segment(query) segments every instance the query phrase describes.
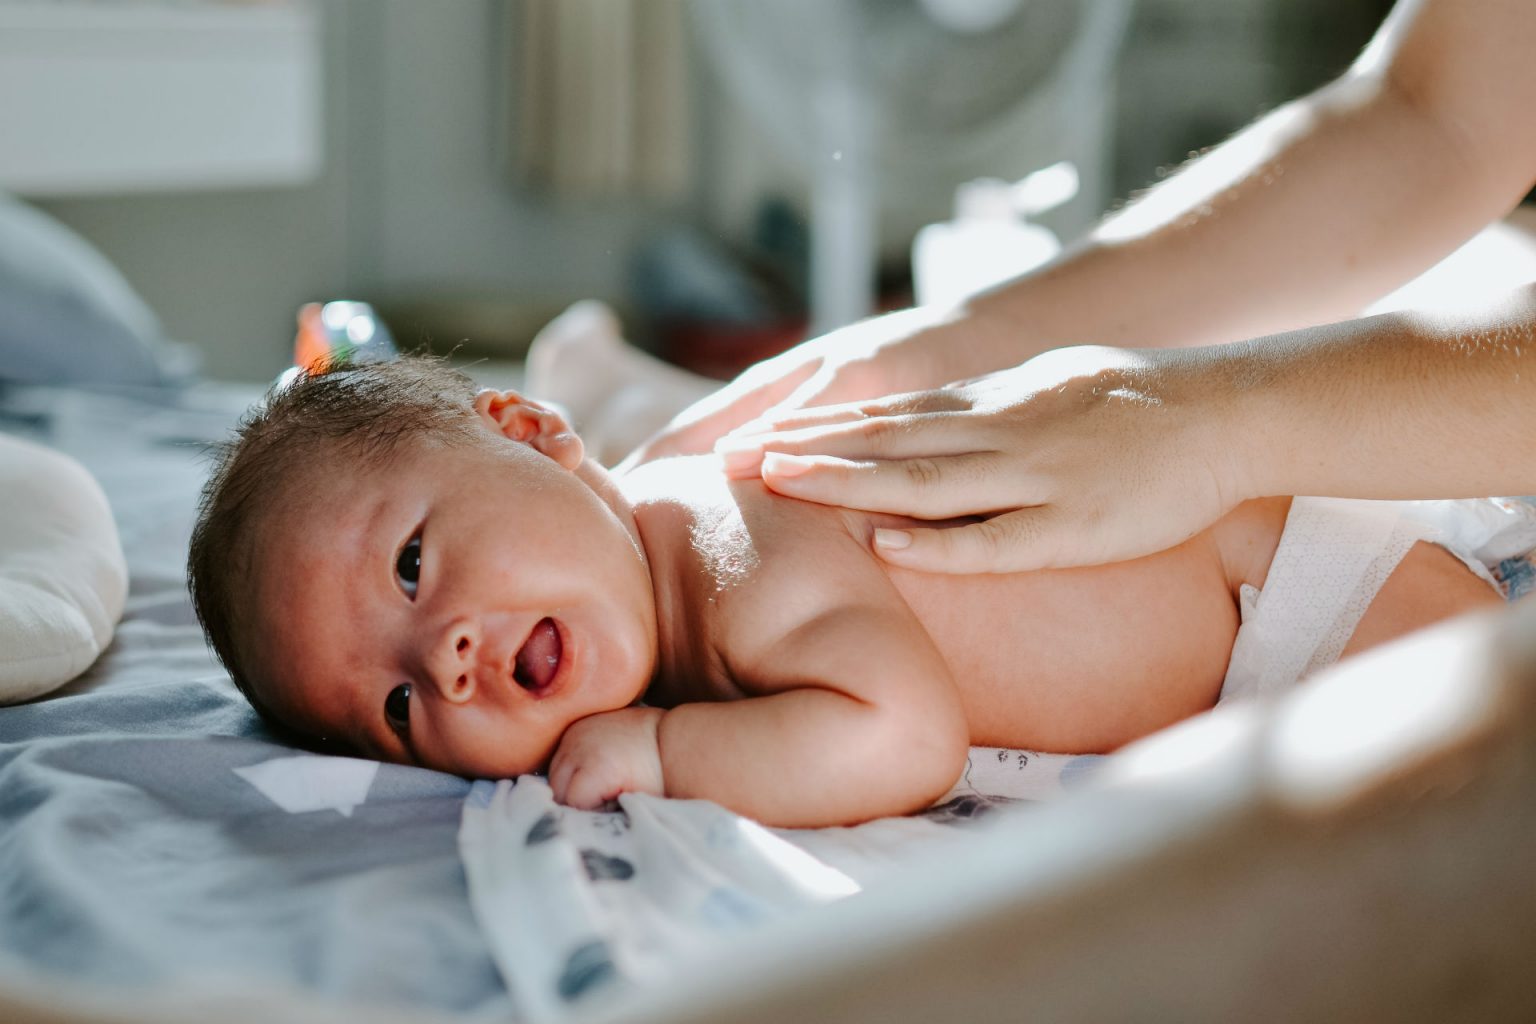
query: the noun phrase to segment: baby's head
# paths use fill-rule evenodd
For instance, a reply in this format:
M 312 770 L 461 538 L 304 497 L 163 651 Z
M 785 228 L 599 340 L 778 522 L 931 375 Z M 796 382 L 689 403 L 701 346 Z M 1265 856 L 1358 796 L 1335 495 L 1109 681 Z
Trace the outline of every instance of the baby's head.
M 278 387 L 242 423 L 204 490 L 189 553 L 188 578 L 199 620 L 237 685 L 263 715 L 309 738 L 371 756 L 482 777 L 507 777 L 542 767 L 573 720 L 630 704 L 647 686 L 656 660 L 656 619 L 648 567 L 630 509 L 602 468 L 584 458 L 581 444 L 560 414 L 511 392 L 478 391 L 468 378 L 429 358 L 407 357 L 395 362 L 337 366 Z

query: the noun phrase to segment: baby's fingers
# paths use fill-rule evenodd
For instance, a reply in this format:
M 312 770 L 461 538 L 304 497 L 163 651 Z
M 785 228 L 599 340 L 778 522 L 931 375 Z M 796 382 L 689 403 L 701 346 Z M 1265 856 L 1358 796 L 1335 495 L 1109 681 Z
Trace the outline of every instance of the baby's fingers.
M 563 804 L 567 802 L 565 796 L 570 787 L 571 780 L 578 766 L 576 758 L 562 756 L 562 751 L 558 750 L 551 762 L 547 772 L 547 777 L 552 794 L 556 801 Z
M 561 803 L 579 810 L 597 810 L 602 808 L 628 789 L 621 777 L 590 766 L 583 766 L 572 773 L 563 796 L 559 798 Z
M 593 802 L 591 796 L 596 773 L 585 771 L 579 757 L 562 758 L 557 757 L 551 764 L 548 777 L 553 797 L 560 804 L 579 809 L 592 809 L 600 805 L 602 801 Z

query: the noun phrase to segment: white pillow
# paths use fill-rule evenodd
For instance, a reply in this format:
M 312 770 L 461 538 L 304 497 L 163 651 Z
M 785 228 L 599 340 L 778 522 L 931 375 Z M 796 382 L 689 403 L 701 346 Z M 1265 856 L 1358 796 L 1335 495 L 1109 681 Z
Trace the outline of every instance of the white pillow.
M 127 590 L 127 569 L 110 508 L 98 484 L 83 467 L 63 454 L 0 434 L 0 704 L 14 703 L 47 693 L 83 672 L 105 648 L 123 611 Z

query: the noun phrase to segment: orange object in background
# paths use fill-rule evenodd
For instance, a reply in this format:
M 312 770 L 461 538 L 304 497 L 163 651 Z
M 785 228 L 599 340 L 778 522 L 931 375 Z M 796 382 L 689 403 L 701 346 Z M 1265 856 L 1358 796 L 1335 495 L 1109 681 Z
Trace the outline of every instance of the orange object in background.
M 298 310 L 293 365 L 308 372 L 313 372 L 331 363 L 345 361 L 369 362 L 393 359 L 398 352 L 388 329 L 377 317 L 370 305 L 363 302 L 339 300 L 325 303 L 307 303 Z

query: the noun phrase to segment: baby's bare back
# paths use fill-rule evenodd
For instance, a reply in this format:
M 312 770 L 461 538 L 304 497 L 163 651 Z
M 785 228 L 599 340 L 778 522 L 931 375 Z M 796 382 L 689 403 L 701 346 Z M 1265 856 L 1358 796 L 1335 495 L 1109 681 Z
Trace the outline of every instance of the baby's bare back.
M 888 574 L 941 650 L 965 702 L 973 743 L 1066 752 L 1108 751 L 1212 706 L 1219 695 L 1240 623 L 1237 596 L 1244 583 L 1262 589 L 1285 527 L 1291 499 L 1280 497 L 1245 502 L 1203 532 L 1173 549 L 1128 562 L 1073 569 L 987 576 L 938 577 L 891 568 Z M 1346 657 L 1454 615 L 1501 604 L 1501 598 L 1446 549 L 1421 541 L 1405 555 L 1372 600 L 1342 654 Z
M 923 574 L 888 566 L 870 551 L 874 527 L 909 522 L 896 517 L 835 509 L 776 496 L 752 481 L 692 489 L 690 538 L 673 555 L 690 563 L 677 576 L 689 581 L 688 614 L 672 624 L 677 662 L 692 678 L 673 691 L 668 702 L 753 696 L 755 687 L 724 670 L 741 648 L 770 649 L 807 619 L 835 608 L 895 601 L 907 607 L 924 635 L 910 641 L 936 648 L 964 710 L 971 743 L 1063 752 L 1108 751 L 1210 707 L 1218 698 L 1240 622 L 1235 594 L 1244 582 L 1261 587 L 1284 528 L 1289 498 L 1249 501 L 1178 547 L 1128 562 L 1060 570 L 956 576 Z M 1420 545 L 1404 559 L 1362 621 L 1347 654 L 1449 615 L 1498 599 L 1442 549 Z M 854 657 L 870 639 L 852 630 L 843 642 Z
M 720 546 L 750 545 L 751 551 L 730 552 L 723 563 L 751 572 L 751 585 L 739 589 L 707 572 L 699 574 L 701 590 L 692 604 L 709 620 L 695 623 L 730 649 L 759 629 L 789 630 L 797 607 L 824 609 L 828 600 L 852 604 L 879 600 L 881 589 L 906 605 L 947 666 L 975 743 L 1072 752 L 1107 751 L 1213 705 L 1220 689 L 1238 626 L 1236 605 L 1215 531 L 1207 531 L 1176 548 L 1134 561 L 1104 566 L 1010 574 L 951 576 L 923 574 L 890 567 L 873 555 L 869 542 L 874 526 L 891 524 L 896 518 L 834 509 L 774 496 L 753 482 L 730 486 L 740 523 L 712 531 L 705 562 L 722 565 Z M 1282 507 L 1275 516 L 1247 516 L 1242 529 L 1271 554 L 1285 515 Z M 846 642 L 855 651 L 866 638 L 851 634 Z
M 940 649 L 962 694 L 973 743 L 1065 752 L 1104 752 L 1212 706 L 1221 687 L 1240 621 L 1215 536 L 1209 530 L 1172 549 L 1126 563 L 998 575 L 936 576 L 890 568 L 890 578 Z

